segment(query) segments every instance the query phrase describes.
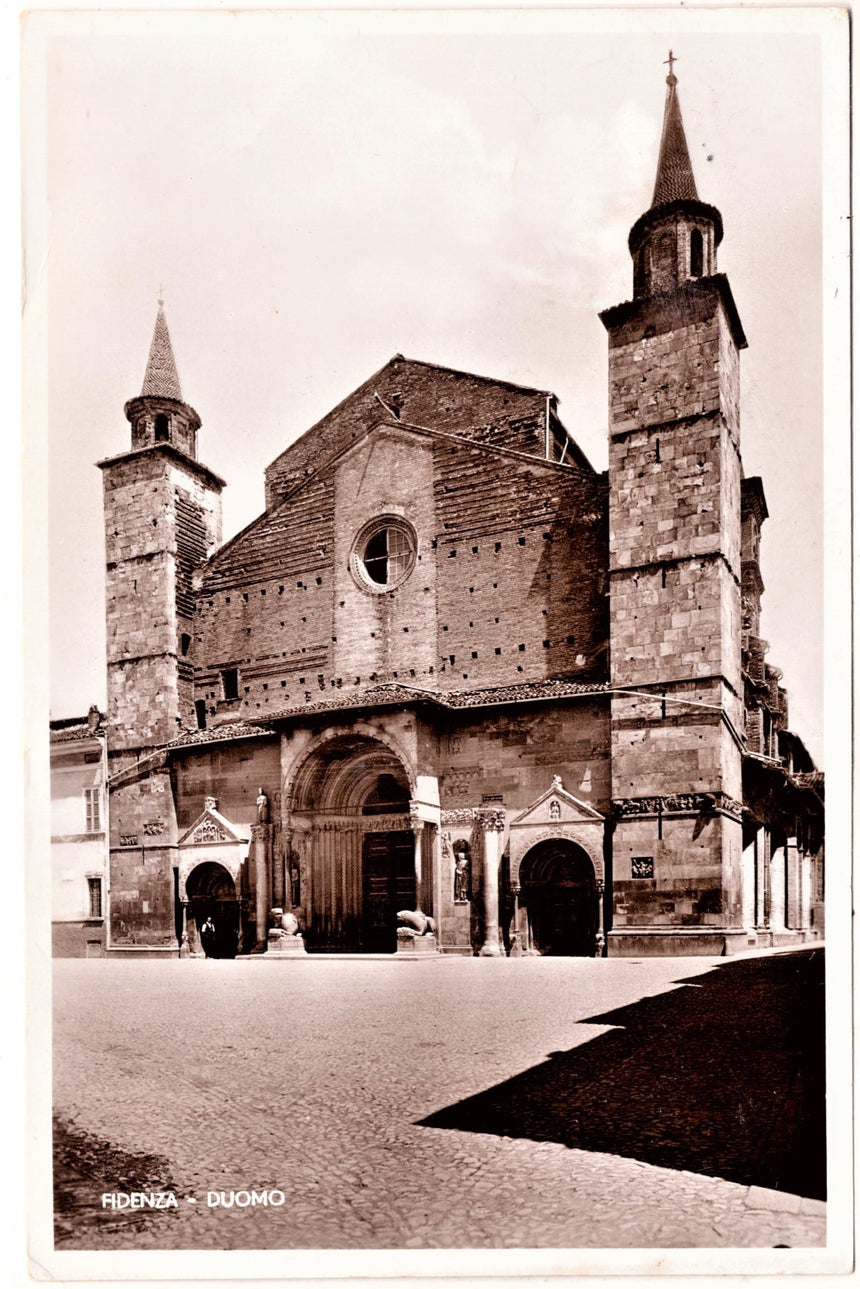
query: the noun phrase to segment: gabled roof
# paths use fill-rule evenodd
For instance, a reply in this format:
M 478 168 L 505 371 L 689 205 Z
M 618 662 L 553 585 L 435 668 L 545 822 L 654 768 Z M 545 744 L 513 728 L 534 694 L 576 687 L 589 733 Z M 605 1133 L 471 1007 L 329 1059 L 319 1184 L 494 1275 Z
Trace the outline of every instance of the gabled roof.
M 404 357 L 398 353 L 283 451 L 266 469 L 267 504 L 271 505 L 270 490 L 283 493 L 283 480 L 293 481 L 317 467 L 319 461 L 346 447 L 382 415 L 443 432 L 468 436 L 469 430 L 481 431 L 492 417 L 509 418 L 523 415 L 527 410 L 545 416 L 547 400 L 553 405 L 556 397 L 548 391 Z M 492 391 L 498 391 L 498 399 L 492 397 Z
M 141 397 L 161 397 L 181 401 L 182 397 L 179 379 L 162 302 L 160 300 L 145 374 L 141 393 Z
M 208 845 L 224 843 L 249 842 L 251 834 L 249 825 L 232 823 L 216 809 L 215 798 L 208 798 L 203 810 L 193 823 L 179 838 L 178 845 Z
M 548 824 L 583 823 L 604 823 L 604 816 L 590 805 L 582 801 L 565 789 L 559 776 L 554 776 L 551 786 L 523 811 L 510 820 L 511 827 L 518 826 L 544 827 Z

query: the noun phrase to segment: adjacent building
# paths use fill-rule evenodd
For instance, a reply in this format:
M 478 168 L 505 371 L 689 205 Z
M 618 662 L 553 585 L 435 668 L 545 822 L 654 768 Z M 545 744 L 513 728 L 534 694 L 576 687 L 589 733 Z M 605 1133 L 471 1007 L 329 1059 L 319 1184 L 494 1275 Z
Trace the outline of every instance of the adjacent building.
M 108 671 L 107 750 L 110 796 L 111 952 L 125 954 L 261 953 L 283 910 L 295 914 L 307 952 L 414 952 L 415 941 L 397 932 L 400 911 L 432 915 L 436 950 L 448 953 L 592 955 L 722 953 L 819 935 L 823 886 L 823 780 L 788 723 L 787 697 L 761 637 L 759 545 L 767 508 L 762 480 L 744 476 L 741 453 L 740 356 L 747 343 L 728 280 L 718 269 L 722 216 L 698 197 L 673 75 L 669 76 L 653 201 L 631 228 L 632 298 L 601 313 L 609 344 L 609 467 L 595 471 L 561 420 L 554 393 L 395 356 L 266 468 L 264 513 L 222 545 L 221 478 L 198 458 L 199 416 L 184 399 L 161 304 L 141 393 L 126 404 L 130 446 L 104 462 Z
M 52 946 L 54 957 L 103 957 L 106 947 L 108 880 L 106 733 L 101 712 L 93 705 L 87 716 L 50 722 L 51 847 L 52 851 Z

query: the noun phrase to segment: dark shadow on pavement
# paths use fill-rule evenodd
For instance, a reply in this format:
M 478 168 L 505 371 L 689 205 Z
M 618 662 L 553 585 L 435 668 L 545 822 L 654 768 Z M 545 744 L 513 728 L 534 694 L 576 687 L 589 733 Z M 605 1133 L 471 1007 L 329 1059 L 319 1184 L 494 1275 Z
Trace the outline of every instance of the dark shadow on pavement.
M 826 1195 L 824 1011 L 824 952 L 817 948 L 792 953 L 728 961 L 713 970 L 678 982 L 682 987 L 582 1021 L 620 1027 L 570 1050 L 551 1054 L 551 1059 L 490 1089 L 432 1114 L 419 1125 L 562 1143 L 568 1147 L 623 1156 L 658 1165 L 821 1199 Z

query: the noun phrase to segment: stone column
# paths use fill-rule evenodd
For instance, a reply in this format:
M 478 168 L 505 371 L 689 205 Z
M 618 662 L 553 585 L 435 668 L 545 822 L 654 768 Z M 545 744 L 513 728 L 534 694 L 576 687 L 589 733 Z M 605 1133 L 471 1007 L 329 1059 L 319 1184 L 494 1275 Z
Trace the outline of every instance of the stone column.
M 800 910 L 799 925 L 802 930 L 809 930 L 811 922 L 812 885 L 812 871 L 811 858 L 808 853 L 800 853 L 797 849 L 797 843 L 795 838 L 789 838 L 785 846 L 788 853 L 792 848 L 797 855 L 800 871 Z
M 769 849 L 769 833 L 764 829 L 758 829 L 755 839 L 756 869 L 756 927 L 764 931 L 767 925 L 765 908 L 766 892 L 766 875 L 769 864 L 767 853 Z
M 510 933 L 510 956 L 519 957 L 522 952 L 522 946 L 520 940 L 519 915 L 520 914 L 518 897 L 521 888 L 518 882 L 511 881 L 510 887 L 513 903 L 511 925 L 513 929 Z
M 742 863 L 742 894 L 743 924 L 745 929 L 752 931 L 755 927 L 755 912 L 756 902 L 755 879 L 755 839 L 743 850 Z
M 181 900 L 181 916 L 182 920 L 179 953 L 179 958 L 187 958 L 191 956 L 191 951 L 189 946 L 187 926 L 188 904 L 188 900 Z
M 422 843 L 424 828 L 424 822 L 412 816 L 412 828 L 414 839 L 414 861 L 416 901 L 416 910 L 420 910 L 422 902 L 423 859 L 422 852 Z
M 285 834 L 281 833 L 281 845 L 276 850 L 273 844 L 273 857 L 272 900 L 273 906 L 283 908 L 289 907 L 286 897 L 285 865 L 289 847 L 286 841 Z
M 437 948 L 441 951 L 442 869 L 442 850 L 441 827 L 437 824 L 431 824 L 432 882 L 432 915 L 434 920 Z
M 481 818 L 484 837 L 484 902 L 485 928 L 484 943 L 480 950 L 480 956 L 500 956 L 498 909 L 499 905 L 499 887 L 500 843 L 504 825 L 504 813 L 500 811 L 490 811 Z
M 598 905 L 598 927 L 596 935 L 595 950 L 594 956 L 599 958 L 603 956 L 605 943 L 605 917 L 604 898 L 605 884 L 603 880 L 599 879 L 596 882 L 596 889 Z
M 770 908 L 770 928 L 775 931 L 783 931 L 786 927 L 786 886 L 785 882 L 786 864 L 786 851 L 784 847 L 778 847 L 774 852 L 771 859 L 770 884 L 771 893 Z
M 256 894 L 256 943 L 266 943 L 268 928 L 268 910 L 270 906 L 268 853 L 269 835 L 269 826 L 265 824 L 256 824 L 251 827 Z

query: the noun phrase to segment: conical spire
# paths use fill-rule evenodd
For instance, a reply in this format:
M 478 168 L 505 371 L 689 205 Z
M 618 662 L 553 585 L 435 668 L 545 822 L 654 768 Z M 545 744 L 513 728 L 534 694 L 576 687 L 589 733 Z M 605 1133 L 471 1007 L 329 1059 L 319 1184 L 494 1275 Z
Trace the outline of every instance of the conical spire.
M 142 389 L 141 396 L 163 397 L 181 401 L 182 397 L 178 375 L 163 307 L 163 301 L 159 300 L 159 306 Z
M 669 61 L 670 72 L 666 79 L 668 88 L 664 112 L 664 117 L 656 180 L 652 202 L 652 209 L 678 200 L 698 200 L 697 192 L 685 135 L 679 102 L 676 91 L 677 79 L 671 71 L 675 58 L 670 51 Z

